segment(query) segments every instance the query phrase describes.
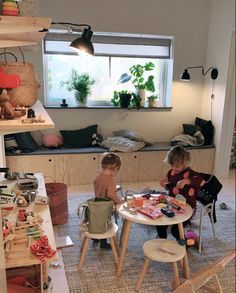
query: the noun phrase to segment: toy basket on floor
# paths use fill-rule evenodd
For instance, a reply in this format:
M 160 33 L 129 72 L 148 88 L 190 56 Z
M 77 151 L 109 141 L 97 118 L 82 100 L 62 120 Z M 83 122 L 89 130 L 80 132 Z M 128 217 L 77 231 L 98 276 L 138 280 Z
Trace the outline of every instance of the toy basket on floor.
M 67 191 L 67 185 L 63 183 L 60 183 L 55 182 L 51 183 L 47 183 L 45 184 L 47 195 L 49 198 L 49 205 L 52 223 L 55 224 L 64 224 L 67 222 L 68 218 L 68 212 Z

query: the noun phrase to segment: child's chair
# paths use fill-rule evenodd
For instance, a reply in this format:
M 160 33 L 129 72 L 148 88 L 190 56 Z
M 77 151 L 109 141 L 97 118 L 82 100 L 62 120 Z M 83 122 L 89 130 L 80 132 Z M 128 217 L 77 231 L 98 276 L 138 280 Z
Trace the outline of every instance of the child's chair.
M 143 280 L 149 264 L 151 260 L 155 261 L 160 262 L 172 263 L 174 278 L 172 284 L 172 290 L 180 286 L 180 282 L 177 264 L 177 261 L 181 261 L 184 257 L 186 252 L 186 249 L 184 245 L 180 245 L 177 241 L 173 240 L 161 239 L 152 239 L 145 242 L 143 246 L 144 256 L 145 254 L 146 258 L 136 286 L 136 291 L 139 291 L 143 282 Z
M 79 263 L 78 268 L 80 271 L 83 265 L 84 261 L 88 248 L 90 240 L 91 239 L 99 239 L 97 240 L 106 239 L 110 239 L 111 246 L 115 262 L 116 266 L 118 266 L 118 257 L 116 239 L 116 234 L 118 230 L 118 226 L 114 223 L 111 223 L 110 227 L 109 228 L 105 233 L 99 234 L 93 234 L 88 232 L 84 232 L 84 238 L 82 242 L 81 249 L 81 254 Z
M 200 211 L 199 232 L 199 247 L 198 249 L 200 254 L 202 251 L 202 230 L 203 216 L 207 213 L 209 217 L 211 222 L 213 236 L 215 239 L 215 232 L 214 225 L 216 222 L 215 202 L 217 201 L 217 196 L 222 188 L 222 185 L 216 177 L 216 176 L 208 174 L 202 173 L 201 174 L 202 176 L 205 181 L 204 185 L 197 194 L 197 200 L 200 204 Z

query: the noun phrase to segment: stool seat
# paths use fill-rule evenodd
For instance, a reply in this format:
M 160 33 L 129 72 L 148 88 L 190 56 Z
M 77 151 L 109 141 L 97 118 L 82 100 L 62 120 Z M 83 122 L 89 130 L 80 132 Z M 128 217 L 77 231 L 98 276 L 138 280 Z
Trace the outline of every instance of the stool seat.
M 158 239 L 153 239 L 146 241 L 143 246 L 144 255 L 150 259 L 155 261 L 162 262 L 175 262 L 181 260 L 184 256 L 186 252 L 186 250 L 185 246 L 180 245 L 176 240 Z
M 99 233 L 98 235 L 97 233 L 95 234 L 87 232 L 85 232 L 85 236 L 89 238 L 98 239 L 105 239 L 109 238 L 114 237 L 115 233 L 116 234 L 118 230 L 118 225 L 114 223 L 111 223 L 106 232 L 101 234 Z
M 144 256 L 145 254 L 146 258 L 135 289 L 137 291 L 139 291 L 143 282 L 144 276 L 146 273 L 148 267 L 151 260 L 159 262 L 170 263 L 172 264 L 173 272 L 174 277 L 172 283 L 172 290 L 180 286 L 180 282 L 178 270 L 177 262 L 183 259 L 186 253 L 186 249 L 185 246 L 181 246 L 176 240 L 158 239 L 152 239 L 145 242 L 143 246 Z

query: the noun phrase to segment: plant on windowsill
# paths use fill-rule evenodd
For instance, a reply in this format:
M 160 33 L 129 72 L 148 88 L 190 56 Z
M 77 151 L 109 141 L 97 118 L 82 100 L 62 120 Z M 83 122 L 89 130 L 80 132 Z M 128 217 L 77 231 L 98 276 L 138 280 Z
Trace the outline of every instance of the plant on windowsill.
M 126 73 L 122 74 L 118 82 L 119 83 L 124 83 L 129 82 L 130 78 L 133 84 L 136 89 L 141 101 L 141 106 L 145 106 L 145 101 L 146 91 L 153 93 L 155 92 L 154 78 L 153 74 L 146 77 L 144 76 L 146 72 L 153 71 L 155 67 L 154 63 L 150 62 L 147 63 L 143 65 L 139 64 L 134 65 L 129 68 L 130 74 Z
M 114 91 L 113 93 L 113 97 L 111 100 L 114 106 L 119 106 L 122 108 L 129 108 L 127 109 L 135 108 L 139 109 L 140 107 L 140 97 L 136 94 L 127 90 L 123 90 L 119 91 Z
M 158 96 L 156 95 L 152 95 L 147 97 L 148 102 L 148 106 L 152 108 L 153 107 L 157 107 L 156 102 L 158 100 Z
M 67 81 L 63 81 L 59 84 L 63 87 L 66 86 L 67 90 L 70 91 L 74 91 L 76 101 L 81 104 L 86 104 L 86 100 L 89 95 L 91 95 L 92 90 L 92 86 L 95 82 L 95 80 L 94 79 L 90 77 L 88 73 L 79 74 L 75 69 L 72 69 L 71 75 L 69 80 Z

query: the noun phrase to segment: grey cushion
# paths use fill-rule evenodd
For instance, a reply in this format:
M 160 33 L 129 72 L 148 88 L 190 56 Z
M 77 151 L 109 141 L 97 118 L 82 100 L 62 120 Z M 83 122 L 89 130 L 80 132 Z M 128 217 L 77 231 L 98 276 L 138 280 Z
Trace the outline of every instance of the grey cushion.
M 116 137 L 109 137 L 101 143 L 101 146 L 107 147 L 109 149 L 114 151 L 127 152 L 133 152 L 143 148 L 145 145 L 145 143 L 143 142 L 132 141 L 132 140 L 119 136 L 114 136 Z

